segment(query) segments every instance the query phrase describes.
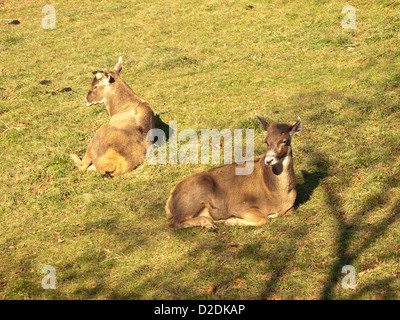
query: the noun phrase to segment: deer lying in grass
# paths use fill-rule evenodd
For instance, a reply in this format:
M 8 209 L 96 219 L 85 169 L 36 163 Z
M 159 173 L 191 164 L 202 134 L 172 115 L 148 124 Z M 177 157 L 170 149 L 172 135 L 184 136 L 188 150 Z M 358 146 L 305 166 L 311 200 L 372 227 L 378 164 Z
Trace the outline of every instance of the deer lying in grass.
M 97 131 L 89 144 L 85 155 L 81 161 L 76 154 L 69 155 L 79 169 L 84 172 L 87 170 L 96 170 L 103 175 L 115 176 L 120 175 L 133 170 L 145 161 L 147 148 L 153 143 L 146 140 L 146 136 L 149 130 L 154 128 L 155 124 L 154 114 L 148 103 L 135 94 L 129 86 L 123 81 L 119 75 L 122 69 L 122 58 L 120 57 L 118 62 L 113 70 L 94 71 L 95 78 L 92 82 L 91 88 L 86 97 L 86 105 L 89 106 L 100 103 L 104 103 L 111 118 L 109 122 L 101 126 Z
M 302 130 L 302 123 L 299 117 L 295 125 L 279 124 L 268 124 L 263 118 L 256 116 L 267 133 L 265 141 L 266 145 L 266 154 L 262 157 L 254 160 L 254 168 L 252 173 L 248 175 L 235 175 L 236 168 L 245 166 L 245 164 L 229 164 L 192 175 L 179 183 L 173 188 L 165 208 L 167 217 L 171 219 L 168 226 L 173 229 L 178 229 L 199 226 L 207 228 L 216 228 L 215 223 L 223 222 L 227 225 L 235 225 L 256 226 L 267 224 L 271 218 L 281 216 L 294 210 L 294 203 L 297 195 L 295 188 L 296 183 L 293 165 L 291 143 L 293 136 Z

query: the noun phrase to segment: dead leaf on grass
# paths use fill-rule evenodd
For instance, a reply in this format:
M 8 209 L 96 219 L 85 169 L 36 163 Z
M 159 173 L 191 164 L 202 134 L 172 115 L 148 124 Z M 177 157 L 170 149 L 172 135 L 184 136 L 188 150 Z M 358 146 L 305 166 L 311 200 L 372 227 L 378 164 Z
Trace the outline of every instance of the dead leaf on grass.
M 238 247 L 239 244 L 236 242 L 231 242 L 227 244 L 226 247 L 227 248 L 234 247 Z
M 204 290 L 207 295 L 211 295 L 215 290 L 215 285 L 213 282 L 208 288 Z

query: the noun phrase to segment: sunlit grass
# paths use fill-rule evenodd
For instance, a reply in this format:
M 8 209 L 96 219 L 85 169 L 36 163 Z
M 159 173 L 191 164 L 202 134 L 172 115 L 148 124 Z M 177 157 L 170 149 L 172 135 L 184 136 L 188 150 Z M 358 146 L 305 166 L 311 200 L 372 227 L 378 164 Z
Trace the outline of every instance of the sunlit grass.
M 0 18 L 20 19 L 19 26 L 0 21 L 0 146 L 1 152 L 0 203 L 0 299 L 383 299 L 398 299 L 400 246 L 399 223 L 400 192 L 399 21 L 395 3 L 362 1 L 357 3 L 357 29 L 348 31 L 341 28 L 342 2 L 299 1 L 260 1 L 249 3 L 242 1 L 126 1 L 56 2 L 56 30 L 42 30 L 41 5 L 34 1 L 7 1 L 0 9 Z M 94 70 L 113 67 L 120 55 L 124 60 L 123 77 L 136 93 L 149 102 L 159 119 L 158 126 L 166 129 L 170 121 L 177 121 L 179 129 L 255 129 L 255 155 L 262 155 L 264 135 L 255 118 L 256 113 L 273 122 L 293 123 L 300 115 L 305 129 L 292 143 L 299 194 L 294 215 L 273 220 L 269 226 L 254 228 L 220 226 L 218 233 L 199 229 L 168 231 L 164 207 L 170 191 L 177 182 L 193 173 L 209 168 L 212 164 L 144 165 L 133 172 L 113 179 L 104 179 L 95 173 L 80 174 L 68 158 L 70 151 L 83 155 L 97 128 L 110 119 L 102 106 L 86 107 L 84 101 Z M 341 268 L 347 264 L 353 265 L 357 273 L 357 290 L 343 290 Z M 42 268 L 47 264 L 56 268 L 57 290 L 45 290 L 41 288 Z

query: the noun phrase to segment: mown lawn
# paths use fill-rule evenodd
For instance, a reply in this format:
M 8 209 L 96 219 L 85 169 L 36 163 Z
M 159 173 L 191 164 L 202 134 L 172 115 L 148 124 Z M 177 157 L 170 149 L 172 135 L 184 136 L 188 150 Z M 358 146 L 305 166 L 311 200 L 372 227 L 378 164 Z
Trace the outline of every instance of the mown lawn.
M 356 29 L 343 29 L 341 9 L 346 3 L 339 1 L 191 0 L 117 1 L 53 1 L 56 11 L 56 29 L 43 30 L 43 3 L 27 0 L 0 2 L 0 19 L 17 19 L 21 24 L 10 24 L 10 20 L 0 20 L 0 299 L 400 299 L 400 292 L 400 123 L 400 3 L 395 1 L 358 1 L 352 5 L 356 8 Z M 83 155 L 97 128 L 110 119 L 102 106 L 85 107 L 84 100 L 92 79 L 91 71 L 115 66 L 119 56 L 124 58 L 123 79 L 143 98 L 149 102 L 157 116 L 157 126 L 167 131 L 169 121 L 177 121 L 178 129 L 255 129 L 255 155 L 262 155 L 264 134 L 254 116 L 258 113 L 273 122 L 293 123 L 300 115 L 305 129 L 292 141 L 298 192 L 295 214 L 273 220 L 268 226 L 256 228 L 220 226 L 216 233 L 199 228 L 174 231 L 168 230 L 164 207 L 171 188 L 184 177 L 212 166 L 207 164 L 143 165 L 134 172 L 112 179 L 104 179 L 95 173 L 80 174 L 67 156 L 72 152 Z M 356 271 L 356 290 L 346 290 L 341 287 L 343 265 L 352 265 Z M 56 290 L 42 289 L 44 265 L 52 265 L 56 271 Z

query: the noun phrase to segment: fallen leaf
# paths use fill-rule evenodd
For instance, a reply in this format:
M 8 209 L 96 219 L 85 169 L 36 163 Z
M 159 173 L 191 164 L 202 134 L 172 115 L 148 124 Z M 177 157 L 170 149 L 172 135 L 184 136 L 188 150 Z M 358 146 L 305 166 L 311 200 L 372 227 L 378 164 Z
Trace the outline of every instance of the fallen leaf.
M 0 285 L 2 287 L 6 286 L 7 284 L 7 282 L 2 282 Z
M 239 244 L 236 242 L 231 242 L 227 244 L 226 247 L 227 248 L 233 247 L 237 247 Z
M 208 295 L 212 294 L 215 290 L 215 285 L 213 282 L 208 288 L 204 290 L 207 295 Z
M 360 278 L 363 277 L 366 273 L 367 275 L 368 270 L 365 270 L 360 272 L 356 275 Z
M 262 277 L 266 280 L 271 280 L 273 276 L 273 273 L 271 272 L 265 272 L 263 271 L 260 273 Z
M 265 300 L 282 300 L 282 298 L 275 296 L 277 295 L 273 295 L 270 297 L 266 297 Z
M 358 39 L 362 39 L 366 37 L 366 36 L 365 32 L 355 35 L 353 35 L 353 38 Z
M 57 237 L 57 242 L 62 243 L 66 240 L 61 236 L 59 234 Z
M 240 283 L 246 281 L 240 278 L 237 278 L 234 280 Z
M 14 274 L 18 274 L 23 272 L 24 270 L 24 268 L 19 268 L 19 269 L 17 272 L 16 270 Z
M 333 240 L 328 244 L 331 245 L 332 245 L 338 242 L 337 240 Z

